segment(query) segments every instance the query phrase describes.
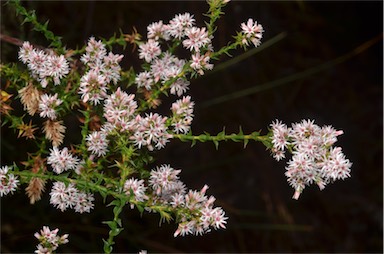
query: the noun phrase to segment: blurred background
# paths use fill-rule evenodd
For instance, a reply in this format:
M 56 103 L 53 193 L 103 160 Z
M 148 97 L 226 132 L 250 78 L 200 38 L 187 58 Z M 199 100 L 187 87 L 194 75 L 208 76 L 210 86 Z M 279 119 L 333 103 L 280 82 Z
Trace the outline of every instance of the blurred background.
M 195 117 L 191 130 L 197 135 L 205 131 L 216 134 L 225 126 L 227 133 L 238 132 L 239 126 L 247 133 L 258 129 L 267 134 L 267 128 L 273 120 L 279 119 L 289 125 L 302 119 L 314 119 L 318 125 L 331 125 L 344 131 L 337 144 L 353 163 L 351 178 L 330 184 L 321 192 L 316 185 L 306 188 L 298 201 L 291 199 L 294 191 L 286 182 L 284 161 L 276 162 L 262 144 L 252 142 L 244 149 L 241 143 L 222 143 L 217 151 L 212 143 L 200 143 L 190 149 L 190 144 L 173 141 L 156 155 L 158 165 L 166 163 L 183 170 L 180 177 L 190 189 L 199 189 L 205 184 L 211 186 L 207 193 L 216 197 L 218 206 L 222 206 L 229 218 L 227 229 L 212 232 L 203 236 L 172 237 L 176 224 L 159 224 L 159 215 L 144 213 L 142 217 L 136 210 L 125 209 L 123 221 L 125 229 L 116 239 L 115 252 L 136 252 L 145 248 L 149 253 L 164 252 L 190 253 L 195 252 L 247 253 L 264 252 L 342 252 L 383 253 L 383 245 L 383 7 L 383 1 L 232 1 L 224 10 L 226 15 L 219 20 L 214 45 L 216 49 L 225 45 L 240 28 L 241 23 L 253 18 L 263 25 L 265 31 L 262 42 L 275 42 L 240 62 L 235 58 L 236 65 L 222 66 L 217 70 L 191 82 L 189 93 L 196 102 Z M 209 6 L 203 1 L 142 2 L 126 1 L 107 2 L 97 1 L 25 1 L 24 6 L 30 10 L 35 9 L 40 21 L 50 20 L 49 29 L 62 36 L 67 48 L 82 47 L 90 36 L 108 38 L 121 29 L 125 33 L 131 33 L 134 26 L 140 34 L 146 35 L 146 25 L 159 20 L 168 21 L 178 13 L 189 12 L 194 15 L 198 26 L 203 26 L 204 14 Z M 48 193 L 36 205 L 31 205 L 23 191 L 1 199 L 1 252 L 31 253 L 37 244 L 32 234 L 45 225 L 60 228 L 60 233 L 70 233 L 70 243 L 60 247 L 59 252 L 73 253 L 88 252 L 102 252 L 102 238 L 107 238 L 108 228 L 100 222 L 111 219 L 112 211 L 98 199 L 92 214 L 82 215 L 69 211 L 62 213 L 50 206 Z M 24 40 L 47 46 L 41 35 L 31 30 L 29 25 L 20 28 L 21 21 L 11 7 L 1 2 L 1 33 Z M 14 131 L 2 128 L 1 165 L 24 160 L 30 143 L 16 138 Z M 16 61 L 18 46 L 1 41 L 1 63 Z M 125 53 L 123 68 L 134 66 L 137 72 L 140 63 L 136 52 L 132 54 L 130 45 L 125 51 L 117 47 L 114 53 Z M 164 100 L 163 107 L 167 109 L 172 101 Z M 241 49 L 232 54 L 236 56 L 243 54 Z M 231 59 L 226 56 L 218 65 Z

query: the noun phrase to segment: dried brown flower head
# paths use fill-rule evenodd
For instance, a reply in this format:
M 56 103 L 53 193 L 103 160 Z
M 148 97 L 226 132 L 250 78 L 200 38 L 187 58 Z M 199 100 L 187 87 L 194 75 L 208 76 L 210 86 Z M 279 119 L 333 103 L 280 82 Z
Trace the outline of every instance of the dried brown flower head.
M 30 200 L 30 203 L 33 204 L 37 201 L 41 199 L 41 196 L 45 189 L 45 185 L 46 181 L 42 179 L 35 177 L 34 177 L 29 181 L 29 185 L 28 185 L 25 190 Z M 34 173 L 42 172 L 43 174 L 47 169 L 45 163 L 46 159 L 42 159 L 39 154 L 33 158 L 30 154 L 29 157 L 31 158 L 27 161 L 21 163 L 27 167 L 31 167 L 31 171 Z
M 25 190 L 30 200 L 30 203 L 33 204 L 41 199 L 41 196 L 45 189 L 45 187 L 46 181 L 42 179 L 34 177 L 34 178 L 31 179 L 28 186 L 27 186 Z
M 63 142 L 65 130 L 67 128 L 63 125 L 63 121 L 58 121 L 50 120 L 50 119 L 44 122 L 43 132 L 45 133 L 46 138 L 52 141 L 52 145 L 54 146 L 58 146 Z
M 0 112 L 1 114 L 5 114 L 9 115 L 9 111 L 13 110 L 11 106 L 10 105 L 11 101 L 9 99 L 13 96 L 0 89 Z
M 34 128 L 34 124 L 33 126 L 31 121 L 27 124 L 23 123 L 17 126 L 17 127 L 19 130 L 18 138 L 21 137 L 26 137 L 28 139 L 35 139 L 34 132 L 39 128 Z
M 38 89 L 30 82 L 27 86 L 23 88 L 18 91 L 19 92 L 21 101 L 24 106 L 24 110 L 25 108 L 32 117 L 39 109 L 40 98 L 40 94 Z

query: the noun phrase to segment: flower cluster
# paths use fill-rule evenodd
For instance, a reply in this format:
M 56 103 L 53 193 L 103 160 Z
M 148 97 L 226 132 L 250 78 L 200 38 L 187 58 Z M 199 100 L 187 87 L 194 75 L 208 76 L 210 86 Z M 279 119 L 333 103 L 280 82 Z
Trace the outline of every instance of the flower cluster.
M 46 254 L 53 253 L 59 246 L 60 245 L 65 244 L 69 242 L 68 237 L 70 235 L 66 234 L 59 236 L 58 233 L 59 229 L 52 230 L 47 226 L 43 226 L 43 228 L 44 229 L 40 230 L 40 233 L 36 232 L 34 235 L 39 241 L 40 242 L 37 246 L 37 251 L 36 249 L 35 253 L 40 254 Z
M 213 49 L 211 42 L 211 37 L 205 27 L 200 28 L 195 26 L 195 20 L 190 13 L 177 14 L 167 25 L 162 20 L 150 24 L 147 28 L 147 36 L 148 40 L 139 45 L 139 58 L 144 60 L 150 64 L 150 68 L 138 73 L 135 80 L 138 88 L 143 88 L 150 90 L 160 81 L 163 83 L 171 79 L 175 79 L 171 82 L 170 89 L 170 93 L 180 96 L 188 89 L 189 83 L 182 72 L 187 63 L 199 74 L 203 75 L 205 70 L 209 70 L 213 68 L 213 64 L 209 63 L 210 59 L 210 53 Z M 180 41 L 182 46 L 191 52 L 191 61 L 178 58 L 169 51 L 162 51 L 162 42 L 172 40 Z
M 106 132 L 100 131 L 94 131 L 88 135 L 86 139 L 88 148 L 89 149 L 87 150 L 92 152 L 92 154 L 99 156 L 103 156 L 107 153 L 108 149 L 109 142 L 105 133 Z
M 62 103 L 62 100 L 57 98 L 58 96 L 58 94 L 53 95 L 43 94 L 40 98 L 39 108 L 41 117 L 46 117 L 52 119 L 50 120 L 55 120 L 57 117 L 55 108 Z
M 134 178 L 129 178 L 124 184 L 124 188 L 123 188 L 126 195 L 130 196 L 132 191 L 133 196 L 135 201 L 142 202 L 149 199 L 149 198 L 145 193 L 145 192 L 147 188 L 144 184 L 144 180 L 138 180 Z M 131 205 L 132 210 L 134 206 L 133 204 L 132 204 Z
M 58 174 L 62 173 L 62 172 L 70 170 L 74 170 L 76 171 L 79 166 L 79 159 L 71 154 L 66 147 L 61 150 L 60 150 L 56 147 L 52 147 L 54 148 L 50 149 L 50 154 L 47 159 L 47 163 L 52 167 L 54 172 Z
M 183 182 L 179 180 L 179 174 L 182 170 L 175 170 L 169 165 L 162 165 L 151 171 L 148 183 L 148 187 L 146 187 L 143 180 L 139 180 L 132 178 L 126 181 L 124 186 L 124 190 L 127 195 L 133 195 L 134 200 L 140 202 L 147 200 L 155 205 L 165 205 L 177 210 L 184 210 L 179 215 L 179 223 L 178 228 L 174 234 L 175 237 L 179 235 L 183 236 L 189 234 L 201 235 L 210 231 L 212 226 L 213 229 L 225 228 L 227 218 L 224 211 L 219 207 L 212 207 L 215 200 L 213 196 L 208 197 L 204 194 L 208 188 L 207 184 L 199 191 L 187 190 Z M 131 202 L 131 207 L 135 206 Z M 148 206 L 146 210 L 151 210 Z
M 108 84 L 111 82 L 116 85 L 120 78 L 120 74 L 121 68 L 119 64 L 123 57 L 123 55 L 116 55 L 110 52 L 107 56 L 107 51 L 105 45 L 100 41 L 96 41 L 94 37 L 91 37 L 88 42 L 86 49 L 86 53 L 81 56 L 81 61 L 88 67 L 88 71 L 81 77 L 79 92 L 84 103 L 85 102 L 89 101 L 95 105 L 100 103 L 107 95 Z
M 336 130 L 331 126 L 320 127 L 309 120 L 304 120 L 299 123 L 295 123 L 289 128 L 284 124 L 277 120 L 271 124 L 272 135 L 271 139 L 273 144 L 272 153 L 276 160 L 284 158 L 286 149 L 292 153 L 292 157 L 287 166 L 285 175 L 288 177 L 288 183 L 296 190 L 293 198 L 298 199 L 305 186 L 315 183 L 322 189 L 329 183 L 339 179 L 344 179 L 350 176 L 350 170 L 352 163 L 346 158 L 340 147 L 332 147 L 337 140 L 337 136 L 343 134 L 343 131 Z
M 108 122 L 107 126 L 110 125 L 110 127 L 103 126 L 109 129 L 116 129 L 122 132 L 127 131 L 131 131 L 134 125 L 135 112 L 137 108 L 137 103 L 134 99 L 135 95 L 133 94 L 128 94 L 119 88 L 115 92 L 108 96 L 104 103 L 104 116 Z
M 247 23 L 241 23 L 241 27 L 243 35 L 242 42 L 242 44 L 248 46 L 250 41 L 251 42 L 253 43 L 255 47 L 259 46 L 261 43 L 262 35 L 264 31 L 262 25 L 256 23 L 258 22 L 251 19 L 252 18 L 248 19 Z
M 44 51 L 35 49 L 29 42 L 24 42 L 19 52 L 19 58 L 23 63 L 27 65 L 33 76 L 35 78 L 39 81 L 42 87 L 45 88 L 48 84 L 49 80 L 53 80 L 54 85 L 59 85 L 62 78 L 66 76 L 69 72 L 69 64 L 63 55 L 58 56 L 53 54 L 53 52 L 50 54 L 45 53 Z
M 145 117 L 137 115 L 135 119 L 134 134 L 130 137 L 138 148 L 145 146 L 151 151 L 155 149 L 153 148 L 159 149 L 163 148 L 172 136 L 171 134 L 168 134 L 166 125 L 165 124 L 167 117 L 164 117 L 156 113 L 145 114 Z
M 185 96 L 181 99 L 180 99 L 173 103 L 171 108 L 173 115 L 172 122 L 172 126 L 173 126 L 176 133 L 188 133 L 191 124 L 193 119 L 193 114 L 194 102 L 192 101 L 190 96 Z
M 4 196 L 10 193 L 12 193 L 17 189 L 19 182 L 18 177 L 13 174 L 9 173 L 10 168 L 7 166 L 3 166 L 0 170 L 0 197 Z
M 67 186 L 62 182 L 54 182 L 53 186 L 50 193 L 50 203 L 58 209 L 60 209 L 62 212 L 69 208 L 73 209 L 77 212 L 82 213 L 86 212 L 89 213 L 91 209 L 95 206 L 93 204 L 94 198 L 92 193 L 87 193 L 80 191 L 71 183 Z

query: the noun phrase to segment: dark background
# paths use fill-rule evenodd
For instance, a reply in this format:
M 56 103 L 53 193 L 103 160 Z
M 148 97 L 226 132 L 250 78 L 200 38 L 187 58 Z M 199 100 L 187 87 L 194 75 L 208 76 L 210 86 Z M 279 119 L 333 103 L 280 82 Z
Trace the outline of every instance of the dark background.
M 197 104 L 192 129 L 195 134 L 207 131 L 213 134 L 220 132 L 224 125 L 228 133 L 237 132 L 240 125 L 246 133 L 259 129 L 266 133 L 268 125 L 277 118 L 288 124 L 305 119 L 314 119 L 318 125 L 330 124 L 345 131 L 337 143 L 353 163 L 351 178 L 331 184 L 321 191 L 315 186 L 307 187 L 298 201 L 292 199 L 293 189 L 288 186 L 284 173 L 285 162 L 276 162 L 262 144 L 250 142 L 244 150 L 241 144 L 226 142 L 216 151 L 213 144 L 203 142 L 190 149 L 190 144 L 174 141 L 157 154 L 158 164 L 167 163 L 182 169 L 181 178 L 189 188 L 199 189 L 205 184 L 211 186 L 207 194 L 217 197 L 217 205 L 222 206 L 229 217 L 227 229 L 212 232 L 204 236 L 172 237 L 177 225 L 170 223 L 158 227 L 158 215 L 145 213 L 141 218 L 136 210 L 125 209 L 123 221 L 125 229 L 116 240 L 115 252 L 136 252 L 143 249 L 153 252 L 383 252 L 383 150 L 383 100 L 383 47 L 381 38 L 370 47 L 335 65 L 325 63 L 341 56 L 346 55 L 365 42 L 382 37 L 383 1 L 334 1 L 330 2 L 298 1 L 233 1 L 225 9 L 226 15 L 218 22 L 219 28 L 214 43 L 216 49 L 221 48 L 240 29 L 239 24 L 251 17 L 261 23 L 265 30 L 263 43 L 282 32 L 288 35 L 276 44 L 239 63 L 191 82 L 190 94 Z M 41 21 L 50 20 L 49 28 L 62 38 L 68 48 L 81 47 L 91 35 L 108 38 L 121 28 L 124 33 L 130 33 L 134 25 L 140 34 L 146 34 L 146 25 L 160 19 L 167 23 L 177 13 L 189 12 L 194 15 L 199 26 L 203 25 L 203 13 L 209 8 L 205 2 L 190 1 L 178 2 L 135 2 L 131 1 L 105 2 L 94 1 L 82 2 L 59 1 L 45 2 L 24 2 L 27 9 L 35 9 Z M 18 194 L 1 198 L 1 252 L 31 252 L 37 243 L 32 234 L 44 225 L 60 228 L 60 232 L 70 234 L 70 243 L 60 247 L 59 252 L 102 252 L 102 238 L 107 238 L 108 228 L 100 222 L 110 219 L 113 213 L 98 200 L 95 210 L 89 215 L 75 214 L 72 210 L 62 213 L 50 206 L 48 193 L 37 205 L 31 206 L 22 190 Z M 1 32 L 5 34 L 42 45 L 47 45 L 40 35 L 31 31 L 28 25 L 21 29 L 13 9 L 2 3 Z M 28 145 L 20 146 L 21 139 L 15 140 L 15 132 L 6 129 L 2 131 L 2 165 L 25 159 Z M 290 76 L 320 65 L 324 67 L 321 71 L 290 81 L 282 81 L 279 86 L 215 104 L 213 99 Z M 2 41 L 2 62 L 16 61 L 18 47 Z M 123 67 L 139 66 L 136 53 L 130 54 L 132 47 L 125 49 Z M 164 100 L 163 104 L 166 109 L 172 101 Z M 240 49 L 233 56 L 241 54 Z

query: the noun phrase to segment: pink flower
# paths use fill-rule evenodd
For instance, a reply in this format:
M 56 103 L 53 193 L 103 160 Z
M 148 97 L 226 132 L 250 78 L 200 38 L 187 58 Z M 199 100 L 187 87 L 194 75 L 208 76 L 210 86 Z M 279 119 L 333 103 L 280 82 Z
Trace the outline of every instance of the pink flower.
M 154 84 L 154 81 L 152 76 L 150 72 L 145 71 L 140 73 L 136 76 L 135 82 L 137 83 L 137 87 L 143 87 L 147 90 L 151 90 L 151 88 Z
M 192 55 L 191 65 L 189 65 L 201 75 L 205 74 L 204 73 L 204 70 L 210 70 L 213 68 L 213 64 L 210 64 L 209 62 L 210 58 L 207 54 L 203 55 L 200 55 L 200 52 L 196 52 L 198 53 Z
M 103 100 L 107 95 L 106 90 L 107 92 L 107 86 L 106 77 L 99 72 L 93 69 L 89 71 L 81 78 L 80 83 L 79 94 L 80 94 L 83 101 L 84 102 L 90 101 L 91 102 L 95 105 L 99 104 L 101 100 Z
M 100 65 L 100 63 L 106 54 L 107 52 L 105 46 L 100 40 L 96 41 L 94 37 L 90 37 L 86 48 L 86 53 L 81 57 L 81 61 L 91 67 L 91 68 L 97 66 L 95 65 Z
M 76 212 L 82 213 L 87 212 L 89 213 L 91 209 L 95 206 L 93 204 L 94 198 L 92 193 L 86 193 L 79 190 L 75 188 L 74 184 L 70 183 L 67 187 L 63 182 L 54 182 L 52 189 L 50 193 L 50 203 L 54 206 L 64 212 L 68 208 L 75 209 Z
M 150 39 L 159 40 L 159 38 L 164 38 L 162 39 L 168 40 L 170 39 L 169 34 L 165 32 L 169 29 L 167 25 L 163 24 L 164 23 L 160 20 L 159 22 L 155 22 L 149 25 L 148 25 L 147 29 L 148 33 L 147 34 L 147 38 Z
M 185 14 L 181 14 L 175 15 L 175 16 L 169 23 L 168 28 L 166 31 L 169 35 L 177 39 L 180 39 L 185 36 L 185 30 L 191 27 L 195 24 L 195 19 L 192 17 L 194 16 L 189 13 L 183 13 Z
M 256 47 L 260 45 L 261 43 L 262 35 L 264 31 L 262 26 L 259 24 L 257 24 L 257 21 L 253 21 L 253 19 L 249 18 L 251 19 L 248 19 L 247 23 L 241 23 L 241 27 L 242 31 L 245 36 L 243 40 L 243 44 L 248 45 L 248 41 L 251 41 L 254 45 Z
M 47 159 L 47 163 L 52 166 L 54 172 L 58 174 L 68 170 L 75 170 L 79 165 L 79 159 L 71 154 L 66 147 L 61 150 L 60 151 L 57 147 L 53 147 L 53 149 L 50 149 L 50 154 Z
M 53 95 L 43 94 L 40 98 L 39 108 L 41 117 L 47 117 L 51 119 L 51 120 L 55 120 L 57 117 L 55 108 L 62 103 L 62 100 L 58 99 L 58 94 Z
M 180 96 L 184 94 L 189 88 L 190 82 L 188 80 L 181 78 L 180 78 L 175 81 L 175 82 L 171 84 L 170 91 L 170 93 L 175 95 Z
M 108 141 L 105 133 L 100 131 L 94 131 L 88 135 L 86 139 L 88 148 L 88 151 L 91 151 L 93 155 L 94 154 L 98 156 L 103 156 L 107 153 L 108 149 L 108 145 L 109 143 Z
M 116 128 L 122 132 L 131 130 L 136 124 L 134 120 L 135 114 L 135 110 L 138 108 L 137 103 L 134 99 L 135 95 L 133 94 L 128 94 L 120 89 L 120 86 L 115 92 L 108 96 L 104 103 L 104 116 L 108 122 L 108 123 L 112 124 L 112 129 Z
M 131 196 L 131 190 L 135 201 L 142 202 L 149 199 L 149 198 L 145 193 L 146 189 L 147 189 L 144 185 L 144 180 L 138 180 L 133 178 L 129 178 L 124 184 L 124 191 L 126 195 Z M 133 204 L 131 204 L 131 208 L 133 208 Z
M 320 189 L 324 189 L 325 185 L 338 179 L 344 179 L 350 176 L 350 169 L 352 164 L 344 155 L 339 147 L 333 148 L 332 146 L 337 140 L 337 136 L 341 135 L 344 131 L 336 131 L 333 127 L 329 126 L 320 127 L 310 120 L 304 120 L 299 123 L 294 123 L 291 128 L 286 128 L 288 127 L 277 120 L 271 126 L 272 135 L 271 139 L 273 147 L 271 149 L 274 156 L 277 160 L 284 158 L 284 149 L 288 147 L 292 154 L 292 158 L 288 161 L 285 174 L 289 183 L 295 190 L 293 198 L 298 199 L 305 186 L 314 183 L 318 185 Z
M 130 137 L 138 148 L 140 148 L 145 145 L 149 150 L 153 150 L 155 146 L 155 148 L 160 149 L 164 147 L 171 135 L 167 133 L 167 128 L 165 124 L 167 117 L 163 117 L 156 113 L 150 113 L 143 117 L 139 115 L 136 117 L 135 122 L 136 122 L 135 131 L 134 135 Z
M 178 133 L 186 133 L 189 131 L 193 118 L 193 112 L 194 102 L 191 101 L 191 97 L 190 96 L 186 96 L 181 99 L 177 100 L 174 104 L 173 102 L 171 109 L 173 114 L 172 122 L 172 126 L 174 126 L 175 132 Z
M 209 37 L 205 27 L 201 28 L 193 27 L 188 29 L 187 29 L 185 34 L 188 38 L 184 40 L 183 41 L 183 45 L 184 47 L 193 51 L 199 52 L 202 47 L 206 46 L 211 43 L 211 39 Z
M 52 230 L 47 226 L 43 226 L 43 228 L 44 229 L 40 230 L 40 233 L 36 232 L 34 235 L 39 241 L 41 243 L 37 246 L 37 250 L 34 252 L 38 254 L 43 254 L 52 253 L 57 249 L 59 245 L 65 244 L 69 242 L 68 237 L 70 235 L 66 234 L 59 236 L 58 233 L 59 229 Z
M 139 57 L 140 59 L 144 59 L 147 62 L 151 62 L 152 60 L 157 58 L 161 53 L 161 51 L 160 46 L 158 42 L 152 39 L 149 39 L 147 43 L 141 44 L 139 47 Z
M 9 173 L 10 167 L 6 166 L 2 166 L 0 170 L 0 197 L 4 196 L 10 193 L 13 194 L 13 193 L 17 188 L 19 184 L 19 182 L 18 177 L 13 175 L 14 174 Z

